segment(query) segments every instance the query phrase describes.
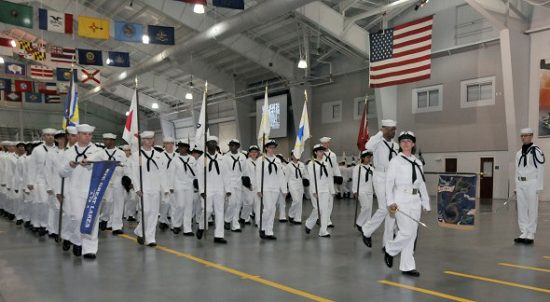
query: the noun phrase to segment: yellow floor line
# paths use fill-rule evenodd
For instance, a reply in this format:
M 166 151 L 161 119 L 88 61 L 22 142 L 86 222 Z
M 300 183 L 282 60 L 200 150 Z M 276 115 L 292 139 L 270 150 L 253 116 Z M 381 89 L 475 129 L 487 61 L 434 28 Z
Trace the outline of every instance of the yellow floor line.
M 498 263 L 498 265 L 503 266 L 505 266 L 515 268 L 530 270 L 535 271 L 550 273 L 550 269 L 546 269 L 537 267 L 520 265 L 509 263 Z
M 379 280 L 378 282 L 383 284 L 397 287 L 407 289 L 418 292 L 426 294 L 443 298 L 454 301 L 463 302 L 473 302 L 474 300 L 465 299 L 460 297 L 455 296 L 439 292 L 426 289 L 412 286 L 394 282 L 386 280 Z
M 180 257 L 202 264 L 208 267 L 229 273 L 245 279 L 249 280 L 293 294 L 299 296 L 306 298 L 313 301 L 326 302 L 331 302 L 332 300 L 315 295 L 307 292 L 292 288 L 288 286 L 268 280 L 256 275 L 252 275 L 235 269 L 194 256 L 190 254 L 177 251 L 157 244 L 156 249 Z M 129 240 L 137 241 L 135 237 L 123 234 L 118 236 Z
M 494 283 L 504 285 L 526 289 L 527 289 L 544 293 L 550 294 L 550 289 L 540 288 L 535 287 L 527 285 L 517 283 L 506 281 L 490 278 L 473 275 L 466 274 L 450 271 L 445 271 L 446 274 L 448 274 L 466 278 Z
M 550 259 L 550 256 L 543 256 L 543 258 L 548 259 Z

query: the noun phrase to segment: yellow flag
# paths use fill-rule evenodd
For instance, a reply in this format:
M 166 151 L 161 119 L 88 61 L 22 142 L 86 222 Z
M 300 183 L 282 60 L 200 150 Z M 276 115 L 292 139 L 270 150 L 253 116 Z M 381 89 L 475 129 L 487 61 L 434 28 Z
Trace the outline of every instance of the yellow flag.
M 105 40 L 110 38 L 110 32 L 109 28 L 110 26 L 110 22 L 108 19 L 104 19 L 92 17 L 84 16 L 78 16 L 78 35 L 82 37 L 90 38 L 95 39 L 103 39 Z

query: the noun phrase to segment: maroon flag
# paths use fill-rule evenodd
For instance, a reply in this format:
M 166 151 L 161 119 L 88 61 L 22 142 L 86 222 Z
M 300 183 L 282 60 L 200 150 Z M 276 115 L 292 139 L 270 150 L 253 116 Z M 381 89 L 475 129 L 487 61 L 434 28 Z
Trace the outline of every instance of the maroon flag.
M 15 87 L 15 92 L 33 92 L 33 83 L 32 81 L 20 80 L 16 80 L 14 81 Z
M 368 141 L 369 139 L 368 126 L 368 117 L 367 119 L 368 112 L 367 101 L 365 100 L 364 110 L 363 111 L 359 127 L 359 131 L 358 135 L 357 144 L 358 149 L 362 152 L 366 149 L 365 145 Z

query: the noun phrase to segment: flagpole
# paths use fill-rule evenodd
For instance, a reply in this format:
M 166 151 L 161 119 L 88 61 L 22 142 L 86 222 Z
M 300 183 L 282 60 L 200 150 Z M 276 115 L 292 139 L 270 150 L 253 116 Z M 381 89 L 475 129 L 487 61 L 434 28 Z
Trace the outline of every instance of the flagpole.
M 139 178 L 141 194 L 140 198 L 141 212 L 141 216 L 142 234 L 143 242 L 137 242 L 142 245 L 146 242 L 145 226 L 144 211 L 144 203 L 143 172 L 142 162 L 141 147 L 141 139 L 139 117 L 139 102 L 138 83 L 138 79 L 136 75 L 135 79 L 135 83 L 136 105 L 136 123 L 137 127 L 138 149 L 138 154 L 139 174 Z
M 205 105 L 204 110 L 205 120 L 203 140 L 204 145 L 204 153 L 203 157 L 204 163 L 203 171 L 204 177 L 203 175 L 204 188 L 203 211 L 203 216 L 204 236 L 206 240 L 207 226 L 207 170 L 207 148 L 206 146 L 207 142 L 208 126 L 207 127 L 208 116 L 206 103 L 208 84 L 206 80 L 205 84 L 204 97 L 203 95 Z
M 264 188 L 264 181 L 265 161 L 265 132 L 262 137 L 262 154 L 261 179 L 260 210 L 260 214 L 259 212 L 260 217 L 259 234 L 262 239 L 265 237 L 262 233 L 263 221 L 263 212 L 264 204 L 263 200 Z

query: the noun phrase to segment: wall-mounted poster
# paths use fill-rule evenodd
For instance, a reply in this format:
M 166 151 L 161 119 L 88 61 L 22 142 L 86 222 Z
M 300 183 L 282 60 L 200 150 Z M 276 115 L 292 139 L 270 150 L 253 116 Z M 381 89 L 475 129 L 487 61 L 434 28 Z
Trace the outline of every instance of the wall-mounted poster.
M 539 100 L 539 137 L 550 137 L 550 59 L 542 59 L 540 62 L 540 77 Z
M 477 183 L 478 177 L 475 175 L 457 175 L 448 174 L 444 175 L 440 175 L 439 178 L 437 193 L 437 207 L 438 223 L 440 226 L 457 229 L 470 230 L 474 229 L 476 224 L 476 215 L 478 211 L 478 205 L 476 196 L 477 192 Z

